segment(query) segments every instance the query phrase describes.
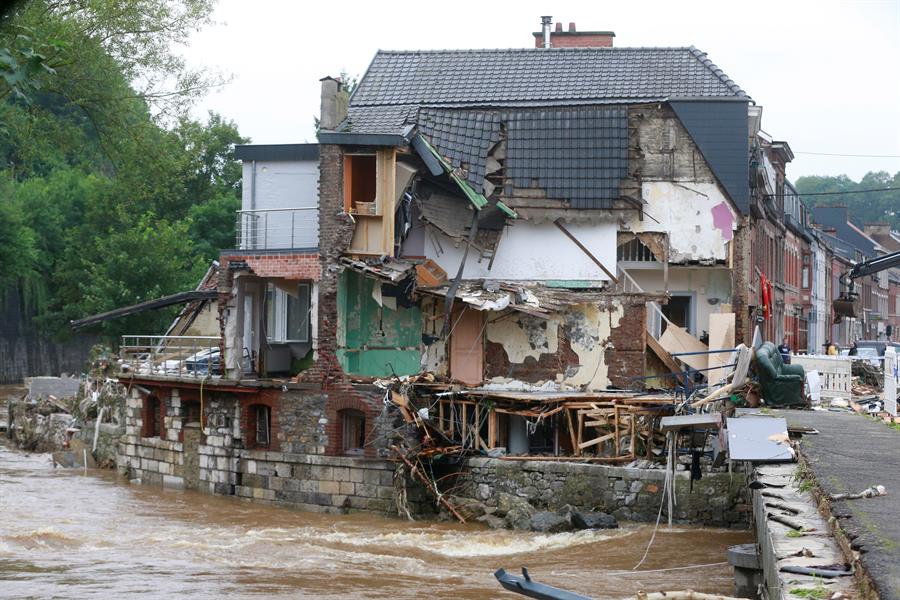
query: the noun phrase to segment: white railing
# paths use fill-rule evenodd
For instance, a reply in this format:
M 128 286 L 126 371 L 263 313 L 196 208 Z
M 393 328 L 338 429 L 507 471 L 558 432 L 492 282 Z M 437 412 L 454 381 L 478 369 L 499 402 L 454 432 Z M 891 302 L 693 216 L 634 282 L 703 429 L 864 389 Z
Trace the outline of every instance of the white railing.
M 129 335 L 123 336 L 120 351 L 122 362 L 122 371 L 148 375 L 185 376 L 218 376 L 222 374 L 221 349 L 220 351 L 221 338 L 216 336 L 149 336 Z
M 802 366 L 805 372 L 818 371 L 821 388 L 821 396 L 825 398 L 839 398 L 849 399 L 852 391 L 852 357 L 842 356 L 814 355 L 791 355 L 791 362 Z
M 647 302 L 648 310 L 647 309 L 646 327 L 648 332 L 655 339 L 659 339 L 662 334 L 662 324 L 664 320 L 669 323 L 672 323 L 663 313 L 658 301 Z M 626 270 L 621 268 L 618 269 L 619 275 L 619 281 L 623 293 L 644 293 L 643 289 Z
M 884 408 L 890 415 L 894 417 L 898 416 L 897 405 L 898 388 L 900 388 L 900 358 L 893 347 L 888 346 L 885 351 L 884 360 Z
M 236 235 L 237 248 L 244 250 L 318 248 L 318 207 L 302 207 L 300 208 L 245 210 L 237 210 Z

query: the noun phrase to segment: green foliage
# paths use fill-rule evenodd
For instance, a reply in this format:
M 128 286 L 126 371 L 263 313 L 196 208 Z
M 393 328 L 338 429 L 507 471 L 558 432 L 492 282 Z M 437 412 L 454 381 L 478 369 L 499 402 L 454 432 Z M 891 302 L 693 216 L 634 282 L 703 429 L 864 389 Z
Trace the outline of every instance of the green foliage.
M 208 22 L 214 0 L 36 0 L 19 6 L 0 25 L 0 261 L 0 289 L 16 285 L 39 316 L 35 319 L 50 332 L 66 334 L 68 321 L 194 287 L 220 249 L 234 245 L 235 212 L 240 206 L 241 165 L 234 160 L 233 145 L 247 142 L 232 122 L 212 112 L 204 122 L 188 118 L 187 109 L 206 89 L 222 81 L 189 69 L 176 51 L 192 32 Z M 99 329 L 113 338 L 124 333 L 158 334 L 168 326 L 177 307 L 104 323 Z
M 824 206 L 843 205 L 848 206 L 850 216 L 859 223 L 885 222 L 890 224 L 895 229 L 900 229 L 900 189 L 892 191 L 829 195 L 825 196 L 809 196 L 804 199 L 805 204 L 811 208 L 818 205 Z M 795 186 L 800 194 L 843 192 L 855 192 L 861 190 L 879 190 L 885 188 L 900 188 L 900 171 L 891 176 L 887 171 L 868 172 L 858 183 L 845 175 L 835 176 L 805 176 L 797 179 Z

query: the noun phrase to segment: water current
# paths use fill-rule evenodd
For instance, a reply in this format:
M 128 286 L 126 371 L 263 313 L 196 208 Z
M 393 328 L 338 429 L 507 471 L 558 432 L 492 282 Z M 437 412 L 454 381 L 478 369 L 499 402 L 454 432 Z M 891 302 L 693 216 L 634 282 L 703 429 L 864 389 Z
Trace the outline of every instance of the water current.
M 614 531 L 541 534 L 487 530 L 477 524 L 414 522 L 364 515 L 339 516 L 310 513 L 186 491 L 175 491 L 129 484 L 108 471 L 54 470 L 49 455 L 24 455 L 0 443 L 0 598 L 420 598 L 425 597 L 454 599 L 524 598 L 501 590 L 492 574 L 499 566 L 515 572 L 526 565 L 536 580 L 598 598 L 623 598 L 640 591 L 688 589 L 729 594 L 732 584 L 730 567 L 722 563 L 726 546 L 750 541 L 750 532 L 661 526 L 645 563 L 636 571 L 631 570 L 643 556 L 653 529 L 652 525 L 626 525 Z

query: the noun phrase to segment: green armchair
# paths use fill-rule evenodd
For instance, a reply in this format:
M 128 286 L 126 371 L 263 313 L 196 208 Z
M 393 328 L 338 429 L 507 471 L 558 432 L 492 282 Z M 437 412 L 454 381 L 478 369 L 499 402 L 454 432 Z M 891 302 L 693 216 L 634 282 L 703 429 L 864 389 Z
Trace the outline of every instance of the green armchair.
M 775 407 L 803 405 L 805 401 L 803 393 L 805 377 L 804 368 L 799 365 L 785 365 L 777 348 L 772 342 L 766 342 L 755 352 L 755 371 L 759 379 L 761 394 L 767 405 Z

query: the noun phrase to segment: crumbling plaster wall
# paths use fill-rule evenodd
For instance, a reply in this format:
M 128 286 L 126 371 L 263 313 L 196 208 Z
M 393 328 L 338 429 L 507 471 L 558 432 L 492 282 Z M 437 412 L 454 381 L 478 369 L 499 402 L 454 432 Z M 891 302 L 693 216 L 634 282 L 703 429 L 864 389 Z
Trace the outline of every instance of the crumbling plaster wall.
M 614 386 L 633 386 L 636 378 L 642 376 L 644 363 L 643 340 L 645 308 L 643 303 L 622 302 L 604 305 L 586 304 L 574 306 L 546 320 L 521 314 L 488 322 L 486 327 L 485 365 L 486 379 L 497 381 L 516 380 L 534 384 L 550 381 L 588 390 L 599 390 Z
M 684 127 L 672 111 L 662 106 L 631 108 L 629 115 L 632 130 L 629 174 L 641 183 L 641 196 L 646 203 L 643 220 L 631 212 L 621 229 L 636 232 L 663 232 L 669 235 L 669 262 L 676 263 L 694 262 L 708 263 L 727 260 L 728 256 L 726 243 L 731 241 L 739 224 L 738 213 L 717 181 L 701 153 Z
M 599 267 L 552 223 L 533 223 L 518 219 L 504 229 L 492 265 L 489 260 L 480 258 L 476 252 L 470 251 L 464 271 L 464 279 L 490 279 L 514 281 L 559 280 L 603 281 L 610 279 Z M 616 257 L 617 226 L 614 221 L 589 224 L 566 224 L 567 229 L 599 260 L 610 269 L 614 269 Z M 450 274 L 457 274 L 464 252 L 465 244 L 438 233 L 441 253 L 431 239 L 425 242 L 426 255 Z

